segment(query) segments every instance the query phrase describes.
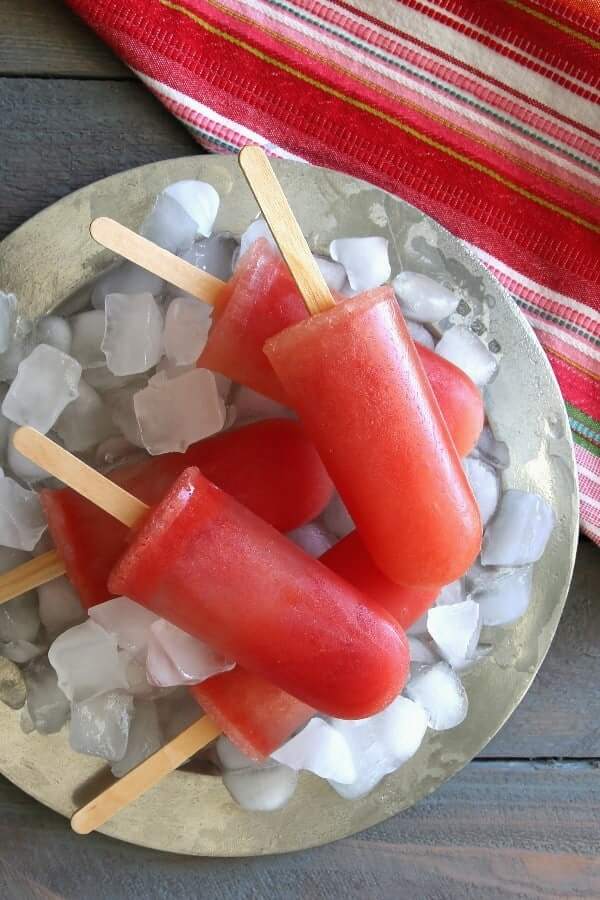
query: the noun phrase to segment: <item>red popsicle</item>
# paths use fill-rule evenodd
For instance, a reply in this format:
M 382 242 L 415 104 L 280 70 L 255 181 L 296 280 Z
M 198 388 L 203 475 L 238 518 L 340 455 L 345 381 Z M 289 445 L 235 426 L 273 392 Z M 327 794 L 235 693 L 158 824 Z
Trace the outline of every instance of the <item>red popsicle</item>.
M 316 452 L 296 422 L 282 419 L 260 422 L 214 436 L 193 445 L 183 454 L 167 454 L 118 469 L 110 475 L 111 479 L 148 504 L 155 504 L 162 498 L 176 477 L 188 466 L 195 465 L 211 480 L 279 530 L 288 531 L 319 515 L 332 495 L 331 482 Z M 123 551 L 130 531 L 89 501 L 70 489 L 43 490 L 40 495 L 54 543 L 65 563 L 68 575 L 88 608 L 109 598 L 107 583 L 110 571 Z
M 452 582 L 467 570 L 478 553 L 481 540 L 481 524 L 477 506 L 450 435 L 390 287 L 383 287 L 360 295 L 286 329 L 265 343 L 266 353 L 340 493 L 374 562 L 393 581 L 411 586 L 432 587 Z
M 306 556 L 297 546 L 207 480 L 195 468 L 185 470 L 159 504 L 148 514 L 108 580 L 111 593 L 125 594 L 217 650 L 321 712 L 350 719 L 368 716 L 385 707 L 402 689 L 408 672 L 409 650 L 403 631 L 389 614 L 320 563 Z
M 266 340 L 289 326 L 308 318 L 308 313 L 285 264 L 263 238 L 252 244 L 239 263 L 235 273 L 217 298 L 208 341 L 198 361 L 198 365 L 217 371 L 282 403 L 286 402 L 285 392 L 262 350 Z M 416 348 L 460 455 L 466 455 L 476 443 L 483 426 L 484 414 L 482 397 L 475 384 L 458 368 L 422 345 L 416 344 Z

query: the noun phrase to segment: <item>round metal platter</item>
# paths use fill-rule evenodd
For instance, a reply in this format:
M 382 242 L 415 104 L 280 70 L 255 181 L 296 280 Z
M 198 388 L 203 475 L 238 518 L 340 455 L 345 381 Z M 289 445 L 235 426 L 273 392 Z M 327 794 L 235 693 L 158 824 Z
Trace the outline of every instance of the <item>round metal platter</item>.
M 498 376 L 487 389 L 486 406 L 495 434 L 510 446 L 511 465 L 503 474 L 503 486 L 535 491 L 547 498 L 558 520 L 545 553 L 534 569 L 533 597 L 527 614 L 514 626 L 489 630 L 492 652 L 463 676 L 470 703 L 469 716 L 461 726 L 441 734 L 430 731 L 416 756 L 362 800 L 344 801 L 323 781 L 304 773 L 295 795 L 284 809 L 271 813 L 246 813 L 231 800 L 219 777 L 179 770 L 113 819 L 103 830 L 108 835 L 140 845 L 190 855 L 239 856 L 287 852 L 326 843 L 369 827 L 416 803 L 469 762 L 489 741 L 522 700 L 548 650 L 562 612 L 572 572 L 578 531 L 577 488 L 572 444 L 564 404 L 548 362 L 531 329 L 509 296 L 462 243 L 418 210 L 379 189 L 342 174 L 288 162 L 273 163 L 312 249 L 325 251 L 333 237 L 381 234 L 389 239 L 392 270 L 443 271 L 445 280 L 462 298 L 459 309 L 443 327 L 460 321 L 470 325 L 502 360 Z M 105 214 L 137 229 L 159 190 L 176 180 L 191 178 L 212 182 L 222 198 L 215 229 L 240 234 L 257 214 L 257 208 L 234 157 L 196 156 L 152 164 L 110 177 L 70 195 L 27 222 L 0 244 L 0 289 L 16 293 L 23 312 L 35 318 L 80 291 L 115 259 L 91 240 L 88 230 L 92 218 Z M 66 732 L 51 736 L 22 734 L 18 712 L 0 703 L 0 771 L 28 794 L 67 817 L 102 786 L 106 769 L 100 761 L 70 751 Z

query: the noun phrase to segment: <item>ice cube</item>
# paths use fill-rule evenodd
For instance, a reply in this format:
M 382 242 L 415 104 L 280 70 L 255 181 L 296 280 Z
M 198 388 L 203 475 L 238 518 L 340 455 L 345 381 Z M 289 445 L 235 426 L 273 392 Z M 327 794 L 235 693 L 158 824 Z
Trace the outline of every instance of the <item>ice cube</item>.
M 9 477 L 0 475 L 0 546 L 30 551 L 34 548 L 48 525 L 42 510 L 38 495 L 33 491 L 23 488 L 15 481 Z
M 497 440 L 494 436 L 490 427 L 486 425 L 482 430 L 481 434 L 476 447 L 472 454 L 497 469 L 506 469 L 510 463 L 508 447 L 504 442 Z
M 13 475 L 17 478 L 31 485 L 36 483 L 49 477 L 48 472 L 35 464 L 17 450 L 13 442 L 13 436 L 18 427 L 9 422 L 9 427 L 7 447 L 6 451 L 7 465 Z
M 190 365 L 195 364 L 206 343 L 211 322 L 211 308 L 197 300 L 177 296 L 170 304 L 166 314 L 164 334 L 164 345 L 166 354 L 170 361 L 178 365 Z
M 70 581 L 64 575 L 38 587 L 39 611 L 39 617 L 48 634 L 51 639 L 71 627 L 84 621 L 86 614 L 78 595 Z
M 410 651 L 410 658 L 411 664 L 424 665 L 434 665 L 439 659 L 427 643 L 417 637 L 408 635 L 408 639 Z
M 289 409 L 283 405 L 245 386 L 238 386 L 235 391 L 232 399 L 236 409 L 237 417 L 240 422 L 244 422 L 279 417 L 288 417 L 292 415 Z
M 447 605 L 433 607 L 428 611 L 427 628 L 438 649 L 441 656 L 455 668 L 462 668 L 473 659 L 480 635 L 482 623 L 479 606 L 473 600 L 468 599 L 461 602 Z
M 147 650 L 151 626 L 160 618 L 129 598 L 121 596 L 112 598 L 105 602 L 91 607 L 88 612 L 91 620 L 116 639 L 117 646 L 136 655 L 145 654 Z
M 189 248 L 178 254 L 181 258 L 198 268 L 211 274 L 217 278 L 226 281 L 231 277 L 233 266 L 233 256 L 237 246 L 235 239 L 225 234 L 216 234 L 207 238 L 198 240 Z M 179 289 L 173 288 L 175 297 Z
M 42 734 L 50 734 L 58 732 L 66 721 L 69 715 L 69 701 L 58 685 L 56 673 L 49 663 L 46 657 L 40 657 L 31 662 L 23 671 L 27 689 L 27 710 L 34 728 Z
M 101 394 L 117 390 L 141 380 L 139 374 L 124 376 L 116 375 L 109 370 L 107 366 L 103 365 L 85 371 L 85 380 L 88 385 Z
M 38 612 L 38 600 L 35 590 L 25 593 L 11 600 L 0 605 L 0 642 L 23 641 L 33 642 L 38 635 L 40 624 L 40 618 Z M 12 564 L 8 564 L 10 548 L 0 548 L 2 563 L 2 572 L 6 572 L 28 560 L 29 556 L 25 554 L 15 555 Z M 16 554 L 19 551 L 12 551 Z
M 325 529 L 339 539 L 341 539 L 354 530 L 354 524 L 340 496 L 336 492 L 321 516 L 321 520 Z
M 265 220 L 260 217 L 251 223 L 241 236 L 239 259 L 243 256 L 247 250 L 254 242 L 260 238 L 266 239 L 273 249 L 279 254 L 279 251 L 274 238 Z
M 334 537 L 328 533 L 316 523 L 313 522 L 298 528 L 288 533 L 287 537 L 299 546 L 310 556 L 315 558 L 319 557 L 333 546 L 336 541 Z
M 411 624 L 407 630 L 407 635 L 417 635 L 415 636 L 425 635 L 427 632 L 427 611 L 421 617 Z
M 68 450 L 72 452 L 80 452 L 88 450 L 115 434 L 116 428 L 109 410 L 98 393 L 82 379 L 79 383 L 79 393 L 77 398 L 67 406 L 55 424 L 55 430 Z
M 5 381 L 12 382 L 17 374 L 19 365 L 31 352 L 33 348 L 33 340 L 31 335 L 24 335 L 26 336 L 13 338 L 6 352 L 0 355 L 0 381 Z
M 127 661 L 118 655 L 116 636 L 108 633 L 90 619 L 82 624 L 71 628 L 59 636 L 50 647 L 48 654 L 49 661 L 57 673 L 59 685 L 67 697 L 74 702 L 89 700 L 108 691 L 127 688 L 126 667 Z
M 18 425 L 30 425 L 45 434 L 54 424 L 65 407 L 76 398 L 81 374 L 81 367 L 75 359 L 48 345 L 38 345 L 19 366 L 18 372 L 7 393 L 2 405 L 2 414 Z
M 151 701 L 136 699 L 134 703 L 133 718 L 130 724 L 126 753 L 119 762 L 114 763 L 111 768 L 113 775 L 117 777 L 121 777 L 159 749 L 162 743 L 162 735 L 155 703 Z
M 484 527 L 494 514 L 498 504 L 500 493 L 500 487 L 498 478 L 494 470 L 478 459 L 468 457 L 463 460 L 463 466 L 479 507 L 482 523 Z
M 456 325 L 445 332 L 436 347 L 436 352 L 462 370 L 480 387 L 485 386 L 496 374 L 498 367 L 498 361 L 485 345 L 470 329 L 463 325 Z
M 427 727 L 427 715 L 419 705 L 403 697 L 398 697 L 386 709 L 374 716 L 360 720 L 350 720 L 332 719 L 332 724 L 345 738 L 350 748 L 358 777 L 351 784 L 345 785 L 332 780 L 330 784 L 343 798 L 352 799 L 365 795 L 375 787 L 384 776 L 397 769 L 411 758 L 419 749 Z
M 435 348 L 435 343 L 432 334 L 421 324 L 410 320 L 406 320 L 406 324 L 409 332 L 413 340 L 414 341 L 432 350 Z
M 315 260 L 320 271 L 326 283 L 331 291 L 341 291 L 346 281 L 346 271 L 340 263 L 313 254 Z
M 272 759 L 296 771 L 304 770 L 312 772 L 321 778 L 330 779 L 345 784 L 349 784 L 356 780 L 357 773 L 350 748 L 344 736 L 337 730 L 322 719 L 315 717 L 297 734 L 271 755 Z
M 72 339 L 71 327 L 68 321 L 64 317 L 53 315 L 49 315 L 39 320 L 35 327 L 35 339 L 37 344 L 46 344 L 66 354 L 70 354 Z
M 14 331 L 16 316 L 17 299 L 15 295 L 0 291 L 0 354 L 5 353 L 9 347 Z
M 471 599 L 479 604 L 481 614 L 482 624 L 486 626 L 506 625 L 517 621 L 527 610 L 531 596 L 532 566 L 531 565 L 512 570 L 500 571 L 494 578 L 476 588 L 471 594 Z
M 237 747 L 231 740 L 222 734 L 216 741 L 215 748 L 217 759 L 223 769 L 237 771 L 255 767 L 259 764 L 243 753 Z M 268 766 L 268 762 L 264 763 Z
M 146 672 L 146 663 L 144 655 L 138 656 L 133 656 L 129 651 L 119 650 L 119 657 L 127 661 L 126 670 L 127 684 L 127 692 L 133 696 L 140 699 L 150 699 L 161 694 L 161 690 L 148 682 Z
M 243 809 L 254 812 L 269 812 L 279 809 L 285 805 L 292 796 L 296 788 L 298 780 L 298 773 L 285 766 L 272 764 L 267 766 L 259 766 L 238 771 L 226 771 L 223 776 L 223 783 L 233 798 Z
M 26 705 L 25 705 L 21 711 L 20 722 L 20 727 L 24 734 L 29 734 L 36 730 L 32 720 Z
M 205 369 L 195 369 L 185 375 L 158 384 L 153 383 L 134 396 L 134 407 L 143 443 L 148 452 L 153 455 L 174 451 L 183 452 L 192 444 L 221 430 L 225 422 L 225 407 L 218 393 L 213 374 Z
M 117 762 L 123 759 L 127 750 L 130 726 L 133 714 L 133 699 L 129 695 L 119 692 L 107 692 L 91 699 L 74 702 L 71 709 L 70 744 L 74 751 L 102 758 L 110 762 Z
M 200 683 L 213 675 L 231 670 L 235 666 L 234 662 L 226 659 L 203 642 L 164 620 L 160 619 L 151 624 L 148 643 L 147 666 L 147 676 L 150 683 L 163 687 Z
M 484 566 L 518 566 L 536 562 L 542 555 L 555 523 L 555 516 L 553 510 L 543 498 L 537 494 L 515 490 L 507 490 L 502 496 L 498 510 L 484 533 L 481 561 Z
M 118 436 L 109 438 L 103 442 L 96 448 L 95 455 L 95 465 L 105 472 L 110 470 L 116 466 L 144 458 L 145 454 L 141 453 L 139 448 L 132 444 L 123 437 Z
M 219 195 L 213 186 L 206 182 L 194 180 L 182 180 L 168 186 L 163 193 L 176 201 L 187 214 L 196 224 L 196 235 L 207 237 L 211 235 L 214 223 L 218 212 L 220 200 Z
M 142 224 L 140 233 L 149 240 L 161 247 L 171 252 L 176 253 L 191 246 L 197 234 L 197 225 L 193 219 L 174 198 L 170 197 L 163 192 L 157 197 L 154 207 Z
M 93 308 L 104 311 L 106 296 L 110 294 L 130 294 L 149 293 L 156 297 L 161 293 L 164 283 L 163 279 L 152 273 L 128 261 L 125 261 L 103 274 L 96 282 L 92 292 L 91 299 Z
M 159 306 L 151 293 L 129 295 L 121 294 L 109 294 L 106 299 L 106 323 L 105 334 L 101 346 L 106 358 L 106 363 L 110 371 L 117 375 L 129 375 L 146 371 L 157 363 L 162 355 L 163 343 L 163 319 Z
M 169 741 L 199 719 L 201 715 L 201 708 L 186 688 L 177 688 L 168 692 L 167 696 L 157 698 L 157 705 L 159 720 L 165 741 Z
M 439 606 L 456 604 L 461 602 L 465 599 L 464 592 L 464 585 L 462 579 L 458 579 L 442 588 L 436 599 L 436 604 Z
M 31 642 L 23 640 L 11 641 L 7 643 L 0 643 L 0 656 L 1 656 L 17 664 L 23 665 L 38 657 L 45 652 L 46 646 L 42 644 L 35 644 Z
M 392 282 L 394 290 L 400 304 L 403 314 L 409 319 L 419 322 L 437 322 L 452 314 L 458 305 L 458 298 L 447 288 L 428 276 L 416 272 L 402 271 Z
M 342 265 L 346 272 L 350 286 L 352 290 L 361 292 L 381 285 L 388 281 L 391 271 L 388 254 L 388 242 L 385 238 L 378 236 L 366 237 L 344 238 L 333 240 L 330 244 L 329 250 L 331 258 Z
M 105 331 L 105 313 L 100 310 L 92 310 L 79 313 L 70 319 L 72 333 L 71 354 L 80 364 L 83 369 L 89 369 L 104 366 L 106 362 L 101 346 Z
M 114 423 L 128 442 L 138 447 L 144 447 L 134 407 L 134 398 L 141 388 L 140 382 L 136 382 L 114 391 L 108 392 L 104 398 L 109 409 Z
M 424 709 L 427 714 L 429 727 L 437 731 L 447 730 L 455 727 L 462 723 L 468 714 L 468 698 L 460 679 L 449 665 L 445 662 L 440 662 L 430 669 L 420 672 L 410 679 L 406 687 L 406 694 Z

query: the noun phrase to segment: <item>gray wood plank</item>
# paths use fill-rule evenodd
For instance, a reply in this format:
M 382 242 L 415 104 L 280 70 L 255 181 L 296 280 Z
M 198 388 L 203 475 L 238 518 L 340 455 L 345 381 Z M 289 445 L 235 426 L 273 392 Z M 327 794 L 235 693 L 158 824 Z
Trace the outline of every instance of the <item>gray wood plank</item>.
M 600 780 L 596 766 L 584 763 L 545 764 L 476 762 L 414 808 L 355 837 L 322 848 L 285 856 L 239 860 L 193 859 L 136 848 L 96 835 L 83 838 L 71 834 L 67 822 L 0 780 L 0 895 L 6 900 L 23 900 L 60 897 L 69 900 L 215 898 L 230 900 L 284 897 L 288 900 L 327 900 L 337 898 L 455 898 L 479 900 L 510 898 L 600 897 L 600 859 L 596 842 L 600 821 Z
M 60 0 L 0 0 L 0 74 L 72 76 L 83 77 L 134 77 L 93 32 Z
M 0 122 L 2 126 L 0 145 L 0 239 L 40 209 L 78 188 L 110 174 L 153 161 L 201 152 L 199 147 L 180 124 L 137 82 L 92 81 L 0 78 Z

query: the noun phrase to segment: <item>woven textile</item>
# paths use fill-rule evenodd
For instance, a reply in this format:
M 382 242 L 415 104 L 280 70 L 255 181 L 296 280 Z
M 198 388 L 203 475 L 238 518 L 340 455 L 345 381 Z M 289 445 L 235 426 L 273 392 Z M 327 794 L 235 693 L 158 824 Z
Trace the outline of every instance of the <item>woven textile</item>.
M 343 170 L 385 188 L 428 213 L 473 248 L 512 295 L 533 326 L 549 358 L 565 398 L 576 445 L 583 531 L 600 542 L 600 0 L 304 0 L 67 0 L 206 149 L 230 153 L 249 141 L 263 145 L 273 155 Z

